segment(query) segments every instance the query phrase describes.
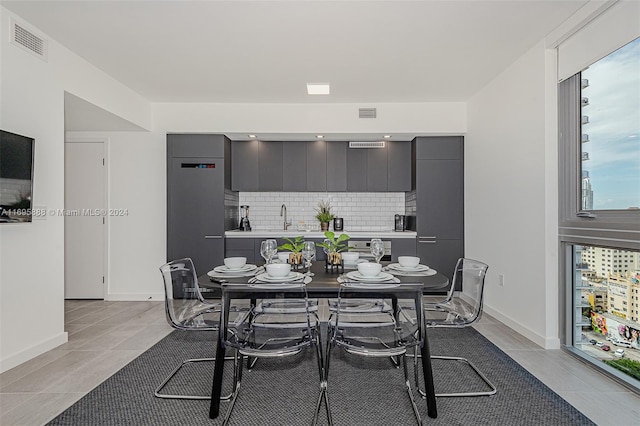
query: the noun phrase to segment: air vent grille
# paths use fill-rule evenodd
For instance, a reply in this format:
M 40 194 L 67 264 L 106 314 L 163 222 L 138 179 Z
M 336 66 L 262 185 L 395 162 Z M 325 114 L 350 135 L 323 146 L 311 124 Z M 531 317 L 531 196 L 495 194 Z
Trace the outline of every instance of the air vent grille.
M 385 142 L 383 141 L 363 142 L 359 141 L 352 141 L 350 142 L 349 143 L 349 148 L 384 148 L 385 146 Z
M 11 27 L 12 33 L 11 43 L 23 49 L 46 61 L 47 55 L 47 46 L 46 42 L 43 38 L 39 37 L 32 32 L 28 30 L 23 26 L 16 22 L 12 22 Z
M 359 108 L 359 118 L 376 118 L 377 112 L 376 108 Z

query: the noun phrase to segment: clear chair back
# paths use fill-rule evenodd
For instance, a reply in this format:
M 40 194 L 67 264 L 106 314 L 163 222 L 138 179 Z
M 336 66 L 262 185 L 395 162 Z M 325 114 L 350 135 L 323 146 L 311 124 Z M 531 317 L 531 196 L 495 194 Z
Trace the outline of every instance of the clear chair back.
M 184 329 L 205 328 L 217 328 L 217 322 L 215 318 L 206 318 L 206 314 L 218 305 L 206 304 L 200 292 L 197 276 L 193 262 L 189 257 L 172 261 L 160 267 L 164 282 L 166 315 L 169 322 L 174 328 Z
M 465 258 L 461 258 L 457 262 L 452 285 L 446 300 L 442 302 L 426 306 L 428 324 L 433 327 L 442 326 L 446 326 L 461 327 L 466 326 L 479 320 L 481 316 L 483 308 L 483 295 L 485 278 L 488 267 L 485 263 L 476 260 Z M 455 286 L 461 287 L 461 292 L 459 296 L 454 296 Z M 438 311 L 442 314 L 438 316 Z

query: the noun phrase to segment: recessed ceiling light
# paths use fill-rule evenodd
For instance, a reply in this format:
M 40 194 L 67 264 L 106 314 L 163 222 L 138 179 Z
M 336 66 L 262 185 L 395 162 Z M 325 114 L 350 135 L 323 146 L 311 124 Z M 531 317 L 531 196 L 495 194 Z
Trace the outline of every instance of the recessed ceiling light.
M 316 138 L 321 139 L 325 137 L 322 135 L 317 135 Z
M 384 135 L 383 137 L 386 139 L 388 139 L 392 137 L 391 135 Z
M 329 83 L 307 83 L 307 91 L 309 95 L 326 95 L 330 94 L 330 87 Z
M 254 134 L 248 134 L 248 137 L 254 139 L 252 138 L 256 138 L 256 135 Z

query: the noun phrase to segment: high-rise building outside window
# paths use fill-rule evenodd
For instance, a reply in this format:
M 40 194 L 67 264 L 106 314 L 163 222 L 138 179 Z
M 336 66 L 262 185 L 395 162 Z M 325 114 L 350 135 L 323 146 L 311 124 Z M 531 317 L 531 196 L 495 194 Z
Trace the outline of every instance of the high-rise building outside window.
M 581 116 L 582 201 L 581 206 L 583 210 L 623 210 L 640 208 L 640 37 L 591 65 L 580 74 L 582 79 L 580 100 Z

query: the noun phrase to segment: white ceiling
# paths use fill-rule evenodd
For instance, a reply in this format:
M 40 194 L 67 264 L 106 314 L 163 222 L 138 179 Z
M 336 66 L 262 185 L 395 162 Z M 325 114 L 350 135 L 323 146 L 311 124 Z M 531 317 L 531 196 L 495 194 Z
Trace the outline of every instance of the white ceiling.
M 3 1 L 3 5 L 46 34 L 149 100 L 160 102 L 219 102 L 264 103 L 345 102 L 362 103 L 446 101 L 466 101 L 505 68 L 585 4 L 587 0 L 528 1 L 524 0 L 374 1 L 269 1 L 139 1 Z M 309 82 L 330 82 L 331 95 L 308 96 L 304 85 Z

